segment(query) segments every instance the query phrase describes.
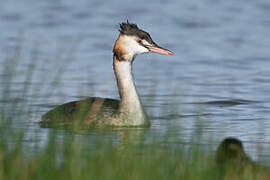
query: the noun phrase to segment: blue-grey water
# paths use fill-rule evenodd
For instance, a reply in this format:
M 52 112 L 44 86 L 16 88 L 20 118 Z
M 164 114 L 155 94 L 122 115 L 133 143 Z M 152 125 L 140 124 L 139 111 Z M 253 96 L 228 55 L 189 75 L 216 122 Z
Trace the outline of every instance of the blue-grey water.
M 139 27 L 149 32 L 154 40 L 160 45 L 173 51 L 175 56 L 166 56 L 154 54 L 141 55 L 136 58 L 133 69 L 138 91 L 149 115 L 152 124 L 150 128 L 141 130 L 144 134 L 145 142 L 149 142 L 153 138 L 158 137 L 162 145 L 180 144 L 177 139 L 181 139 L 182 144 L 196 143 L 202 146 L 213 145 L 213 152 L 220 141 L 226 137 L 233 136 L 242 140 L 249 156 L 253 159 L 263 162 L 270 160 L 270 13 L 270 1 L 266 0 L 253 1 L 249 0 L 234 1 L 206 0 L 199 1 L 193 0 L 136 1 L 124 0 L 120 1 L 82 0 L 73 1 L 49 0 L 38 1 L 34 0 L 2 0 L 0 8 L 0 53 L 1 75 L 0 90 L 5 91 L 6 84 L 11 83 L 8 98 L 20 98 L 31 111 L 31 117 L 16 123 L 12 128 L 22 130 L 26 133 L 25 140 L 26 146 L 33 144 L 46 144 L 50 130 L 40 128 L 38 124 L 41 115 L 56 105 L 66 102 L 81 99 L 87 96 L 95 96 L 113 98 L 118 98 L 118 93 L 112 67 L 112 50 L 114 42 L 118 35 L 118 24 L 127 19 L 131 22 L 137 23 Z M 87 143 L 92 143 L 96 137 L 118 141 L 122 131 L 139 131 L 132 129 L 115 129 L 116 133 L 107 133 L 96 131 L 84 131 L 77 134 L 78 138 L 88 139 Z M 13 67 L 13 78 L 5 83 L 5 70 Z M 9 102 L 4 95 L 0 106 L 5 106 Z M 59 129 L 59 136 L 70 133 Z M 10 113 L 15 113 L 17 109 L 13 107 Z M 7 61 L 12 65 L 6 67 Z

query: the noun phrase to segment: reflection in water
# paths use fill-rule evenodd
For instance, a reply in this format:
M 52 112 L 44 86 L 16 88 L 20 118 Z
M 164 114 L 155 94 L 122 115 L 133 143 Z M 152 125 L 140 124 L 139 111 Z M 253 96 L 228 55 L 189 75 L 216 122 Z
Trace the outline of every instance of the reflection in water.
M 141 145 L 144 145 L 146 137 L 147 128 L 123 128 L 121 129 L 116 129 L 115 133 L 116 133 L 119 140 L 119 147 L 117 148 L 124 150 L 128 147 L 133 147 L 138 149 L 138 153 L 139 151 L 139 147 L 140 149 Z
M 77 138 L 78 144 L 86 144 L 86 147 L 90 147 L 94 144 L 95 145 L 97 145 L 102 142 L 105 144 L 108 143 L 114 143 L 119 151 L 124 150 L 125 150 L 131 147 L 138 150 L 138 153 L 140 148 L 140 147 L 145 144 L 147 138 L 146 137 L 148 129 L 149 128 L 135 127 L 107 127 L 105 128 L 93 128 L 89 130 L 80 130 L 68 129 L 70 130 L 64 129 L 58 129 L 52 130 L 52 132 L 50 132 L 50 136 L 53 132 L 56 136 L 66 138 L 74 136 L 78 137 Z M 62 143 L 65 144 L 64 140 Z

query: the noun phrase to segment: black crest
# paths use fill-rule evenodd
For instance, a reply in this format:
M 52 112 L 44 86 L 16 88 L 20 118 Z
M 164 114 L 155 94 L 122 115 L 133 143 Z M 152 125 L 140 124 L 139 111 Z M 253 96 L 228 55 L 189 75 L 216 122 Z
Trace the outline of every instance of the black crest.
M 154 43 L 150 35 L 146 32 L 138 28 L 138 26 L 136 24 L 130 23 L 127 21 L 126 23 L 124 22 L 120 24 L 120 30 L 119 30 L 121 34 L 135 36 L 139 37 L 140 39 L 144 39 L 150 43 Z

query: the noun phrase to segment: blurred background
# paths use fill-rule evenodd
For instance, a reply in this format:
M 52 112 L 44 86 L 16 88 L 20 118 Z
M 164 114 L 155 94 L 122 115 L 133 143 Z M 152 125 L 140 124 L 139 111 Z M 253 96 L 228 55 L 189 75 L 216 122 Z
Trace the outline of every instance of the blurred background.
M 170 148 L 177 146 L 187 146 L 194 144 L 204 147 L 210 147 L 214 152 L 220 141 L 229 136 L 233 136 L 242 140 L 249 156 L 253 159 L 269 165 L 270 155 L 270 68 L 270 40 L 269 36 L 270 28 L 270 2 L 266 0 L 248 1 L 240 0 L 236 1 L 206 0 L 199 1 L 193 0 L 133 1 L 129 0 L 121 1 L 79 0 L 41 0 L 2 0 L 0 8 L 0 91 L 2 95 L 0 101 L 0 108 L 12 117 L 16 113 L 27 112 L 27 116 L 11 123 L 10 127 L 15 131 L 21 131 L 25 134 L 23 138 L 23 145 L 29 153 L 33 147 L 42 147 L 47 143 L 48 135 L 53 130 L 40 128 L 38 123 L 42 114 L 57 105 L 89 96 L 94 96 L 112 98 L 119 98 L 117 87 L 112 67 L 112 50 L 114 43 L 118 36 L 119 23 L 128 20 L 151 34 L 154 41 L 158 44 L 173 51 L 175 55 L 170 57 L 154 54 L 141 55 L 135 59 L 133 71 L 137 87 L 145 108 L 149 115 L 152 124 L 149 129 L 135 128 L 114 129 L 109 132 L 92 130 L 76 131 L 55 130 L 60 141 L 69 140 L 61 137 L 72 134 L 82 141 L 94 145 L 95 139 L 100 138 L 104 140 L 110 139 L 117 144 L 128 133 L 134 142 L 138 140 L 146 144 L 152 139 L 157 139 L 161 147 Z M 13 101 L 19 102 L 20 106 L 12 106 Z

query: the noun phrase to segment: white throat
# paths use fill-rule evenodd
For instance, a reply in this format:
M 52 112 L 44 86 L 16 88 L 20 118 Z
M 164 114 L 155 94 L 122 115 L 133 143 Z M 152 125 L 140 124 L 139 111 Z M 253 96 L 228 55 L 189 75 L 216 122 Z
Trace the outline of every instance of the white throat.
M 114 63 L 113 63 L 115 75 L 117 80 L 118 87 L 121 100 L 120 104 L 119 111 L 127 115 L 127 119 L 132 119 L 134 125 L 142 125 L 149 124 L 149 122 L 146 114 L 141 103 L 140 99 L 135 86 L 132 74 L 132 62 L 128 61 L 119 61 L 115 55 L 114 58 Z
M 119 90 L 119 94 L 122 102 L 126 103 L 130 104 L 129 103 L 133 104 L 140 103 L 140 100 L 135 86 L 132 74 L 132 62 L 128 61 L 120 61 L 114 60 L 114 69 L 118 85 Z

